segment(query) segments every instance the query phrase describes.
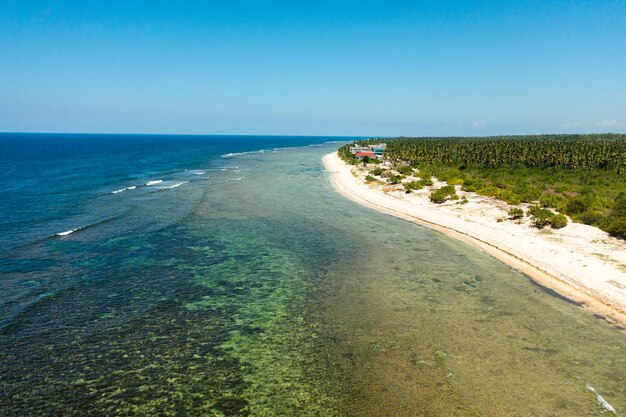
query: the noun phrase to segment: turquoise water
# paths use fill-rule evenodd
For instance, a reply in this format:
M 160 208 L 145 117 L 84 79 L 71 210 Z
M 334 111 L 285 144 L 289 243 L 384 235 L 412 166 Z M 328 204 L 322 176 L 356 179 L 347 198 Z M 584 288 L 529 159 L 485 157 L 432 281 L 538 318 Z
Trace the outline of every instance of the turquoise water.
M 332 190 L 320 158 L 339 145 L 319 143 L 327 139 L 294 138 L 288 150 L 266 138 L 267 143 L 249 143 L 247 148 L 225 150 L 196 142 L 182 147 L 166 140 L 140 171 L 133 164 L 137 156 L 126 149 L 118 163 L 112 163 L 98 193 L 83 190 L 79 205 L 53 194 L 70 215 L 40 214 L 41 220 L 29 225 L 5 208 L 5 227 L 9 230 L 4 244 L 1 289 L 3 326 L 0 335 L 0 409 L 5 416 L 147 416 L 160 415 L 183 416 L 336 416 L 585 416 L 604 415 L 596 392 L 621 414 L 626 410 L 626 334 L 619 328 L 550 293 L 490 257 L 442 235 L 354 204 Z M 166 182 L 113 194 L 108 192 L 161 179 Z M 95 225 L 64 236 L 53 235 L 88 223 L 92 219 Z M 220 157 L 258 148 L 271 151 Z M 69 187 L 66 197 L 77 192 Z

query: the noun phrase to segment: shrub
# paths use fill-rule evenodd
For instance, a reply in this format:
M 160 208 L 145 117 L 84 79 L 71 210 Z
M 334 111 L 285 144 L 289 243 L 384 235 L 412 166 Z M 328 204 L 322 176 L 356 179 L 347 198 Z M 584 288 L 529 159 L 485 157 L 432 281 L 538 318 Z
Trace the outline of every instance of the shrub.
M 626 217 L 626 192 L 621 192 L 616 198 L 612 207 L 612 211 L 613 215 L 614 215 L 622 217 Z
M 605 198 L 596 195 L 592 193 L 588 193 L 581 195 L 579 195 L 570 200 L 566 207 L 566 212 L 569 214 L 579 214 L 588 211 L 599 211 L 610 207 L 610 202 Z
M 623 239 L 626 239 L 626 219 L 622 218 L 618 218 L 616 219 L 611 219 L 607 227 L 606 231 L 612 236 Z
M 547 209 L 542 208 L 537 205 L 530 207 L 529 212 L 534 226 L 538 228 L 542 228 L 549 225 L 554 215 L 554 213 Z
M 405 175 L 407 176 L 412 174 L 413 170 L 410 166 L 404 166 L 406 167 L 402 167 L 397 170 L 400 174 Z
M 373 170 L 372 169 L 371 174 L 380 176 L 385 170 L 381 168 L 377 168 Z
M 417 190 L 422 188 L 420 181 L 413 181 L 409 182 L 403 183 L 404 188 L 407 190 Z
M 508 204 L 513 205 L 517 205 L 521 203 L 521 199 L 515 194 L 512 191 L 508 190 L 503 190 L 499 192 L 498 198 L 507 202 Z
M 493 181 L 493 185 L 498 188 L 502 189 L 506 189 L 508 188 L 506 182 L 500 179 L 496 179 Z
M 430 199 L 432 202 L 440 204 L 451 198 L 455 197 L 458 199 L 456 193 L 455 186 L 447 185 L 435 191 L 430 194 Z
M 404 188 L 408 190 L 418 190 L 423 188 L 423 187 L 432 185 L 432 181 L 429 179 L 426 180 L 422 179 L 421 180 L 408 182 L 403 184 Z
M 464 181 L 462 189 L 465 191 L 473 192 L 477 192 L 480 189 L 485 187 L 485 183 L 482 179 L 470 178 L 466 178 Z
M 530 207 L 529 212 L 534 226 L 538 228 L 542 228 L 549 225 L 553 228 L 558 229 L 567 226 L 567 219 L 564 215 L 560 213 L 556 214 L 549 210 L 541 207 L 537 205 Z
M 531 186 L 527 184 L 520 184 L 513 188 L 513 193 L 517 195 L 522 202 L 530 203 L 539 200 L 542 194 L 541 190 L 535 187 Z
M 596 211 L 589 211 L 582 213 L 575 218 L 580 221 L 581 221 L 585 224 L 590 225 L 599 225 L 605 220 L 605 216 L 601 213 Z
M 462 185 L 464 184 L 464 180 L 460 178 L 452 178 L 447 181 L 448 185 Z
M 376 180 L 373 176 L 369 175 L 368 174 L 365 178 L 365 180 L 369 182 L 376 181 Z
M 508 211 L 509 219 L 511 220 L 515 220 L 519 219 L 524 216 L 524 212 L 521 208 L 515 207 L 513 208 L 512 208 Z
M 567 199 L 562 196 L 554 194 L 542 194 L 539 200 L 542 207 L 548 207 L 553 208 L 559 211 L 565 211 L 567 204 Z
M 558 229 L 565 227 L 568 223 L 567 219 L 564 215 L 559 213 L 560 214 L 555 214 L 550 221 L 551 228 Z
M 498 197 L 500 191 L 501 190 L 494 186 L 486 186 L 476 191 L 479 195 L 494 197 Z
M 387 181 L 388 183 L 393 185 L 398 184 L 401 182 L 404 177 L 401 175 L 397 175 L 390 177 Z

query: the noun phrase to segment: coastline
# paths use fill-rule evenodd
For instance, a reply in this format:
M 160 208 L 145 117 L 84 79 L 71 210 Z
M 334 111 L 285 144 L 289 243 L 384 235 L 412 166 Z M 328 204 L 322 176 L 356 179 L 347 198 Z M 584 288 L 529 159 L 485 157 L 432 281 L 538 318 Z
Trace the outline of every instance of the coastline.
M 626 244 L 593 227 L 572 223 L 563 230 L 545 233 L 526 225 L 519 225 L 508 222 L 497 222 L 493 216 L 502 204 L 484 197 L 471 197 L 473 209 L 451 204 L 437 205 L 428 201 L 426 190 L 419 194 L 406 195 L 398 191 L 377 189 L 364 183 L 365 172 L 352 172 L 356 167 L 348 165 L 334 152 L 323 156 L 324 167 L 330 174 L 330 182 L 335 189 L 346 197 L 362 205 L 429 228 L 471 245 L 487 253 L 546 287 L 613 322 L 626 326 L 626 270 L 620 252 L 626 253 Z

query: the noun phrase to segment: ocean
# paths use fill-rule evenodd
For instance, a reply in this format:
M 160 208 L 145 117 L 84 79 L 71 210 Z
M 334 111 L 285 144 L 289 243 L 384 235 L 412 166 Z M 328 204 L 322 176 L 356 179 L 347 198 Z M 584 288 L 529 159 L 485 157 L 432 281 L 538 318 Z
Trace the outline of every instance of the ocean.
M 0 134 L 0 414 L 4 416 L 482 416 L 568 416 L 626 412 L 626 331 L 541 287 L 487 255 L 439 233 L 362 207 L 333 191 L 321 162 L 322 156 L 354 138 L 332 137 Z

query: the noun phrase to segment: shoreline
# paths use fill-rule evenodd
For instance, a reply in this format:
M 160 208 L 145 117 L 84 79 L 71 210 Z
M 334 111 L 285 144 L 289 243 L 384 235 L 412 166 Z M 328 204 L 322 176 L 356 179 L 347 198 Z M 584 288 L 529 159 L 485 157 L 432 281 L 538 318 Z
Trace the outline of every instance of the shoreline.
M 456 207 L 435 204 L 428 202 L 423 205 L 412 204 L 401 195 L 394 196 L 387 192 L 375 189 L 364 183 L 363 178 L 353 173 L 354 166 L 349 166 L 334 152 L 323 156 L 324 167 L 330 174 L 331 185 L 344 196 L 362 205 L 410 222 L 424 226 L 473 246 L 485 252 L 525 275 L 537 283 L 551 290 L 612 322 L 626 327 L 626 271 L 621 271 L 608 264 L 595 264 L 593 271 L 585 270 L 584 274 L 575 274 L 571 267 L 569 271 L 563 271 L 565 265 L 571 265 L 571 257 L 576 257 L 581 263 L 594 261 L 585 253 L 577 253 L 574 248 L 568 247 L 567 237 L 560 236 L 558 240 L 541 236 L 537 230 L 524 231 L 523 239 L 516 238 L 516 233 L 527 226 L 517 225 L 520 229 L 511 233 L 509 225 L 505 224 L 499 228 L 491 224 L 482 233 L 475 227 L 482 225 L 462 217 L 463 213 L 459 214 Z M 553 254 L 549 261 L 538 257 L 546 252 L 527 250 L 534 245 L 540 246 Z M 598 250 L 602 256 L 602 248 L 599 243 L 594 247 L 583 246 L 585 251 Z M 594 277 L 594 272 L 602 277 L 611 276 L 607 281 Z M 518 245 L 511 246 L 511 240 L 517 241 Z M 578 229 L 592 226 L 577 225 Z M 614 291 L 605 284 L 616 286 Z M 486 199 L 482 198 L 480 202 L 484 204 Z

